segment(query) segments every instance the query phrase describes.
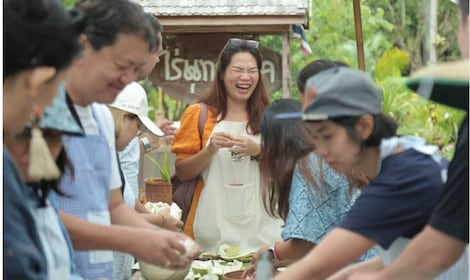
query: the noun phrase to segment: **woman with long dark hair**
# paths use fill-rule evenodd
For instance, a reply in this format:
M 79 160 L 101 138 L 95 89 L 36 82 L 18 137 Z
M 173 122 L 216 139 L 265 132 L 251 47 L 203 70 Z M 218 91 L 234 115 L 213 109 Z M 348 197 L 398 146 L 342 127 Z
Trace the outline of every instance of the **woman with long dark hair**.
M 194 237 L 204 251 L 216 251 L 219 244 L 226 243 L 240 248 L 240 253 L 254 252 L 262 244 L 273 242 L 278 239 L 281 228 L 281 221 L 267 216 L 262 207 L 259 193 L 260 185 L 260 176 L 257 158 L 260 152 L 260 124 L 262 112 L 269 103 L 268 93 L 261 73 L 262 62 L 258 41 L 232 38 L 226 44 L 219 56 L 216 66 L 216 75 L 210 90 L 199 100 L 206 105 L 195 104 L 188 107 L 181 118 L 181 127 L 177 130 L 175 139 L 172 145 L 172 152 L 176 154 L 176 174 L 180 180 L 188 180 L 202 175 L 196 188 L 191 207 L 185 226 L 185 233 Z M 198 124 L 201 107 L 207 105 L 207 118 L 203 131 L 203 135 L 199 135 Z

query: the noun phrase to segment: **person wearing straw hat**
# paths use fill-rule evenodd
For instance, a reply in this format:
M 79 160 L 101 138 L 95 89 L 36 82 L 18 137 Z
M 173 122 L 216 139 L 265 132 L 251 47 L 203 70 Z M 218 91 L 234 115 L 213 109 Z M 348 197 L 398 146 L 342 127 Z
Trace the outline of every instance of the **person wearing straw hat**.
M 465 110 L 467 113 L 461 125 L 453 158 L 449 166 L 448 177 L 444 191 L 434 210 L 433 214 L 422 232 L 415 237 L 397 259 L 384 269 L 378 272 L 369 274 L 365 273 L 355 273 L 347 279 L 356 280 L 379 279 L 432 279 L 455 265 L 468 251 L 469 231 L 469 210 L 468 206 L 469 202 L 468 191 L 469 186 L 468 159 L 468 110 L 469 78 L 469 0 L 453 0 L 460 8 L 460 20 L 458 36 L 459 46 L 463 60 L 459 62 L 444 63 L 440 65 L 435 65 L 419 71 L 408 82 L 408 86 L 424 97 L 451 106 Z M 467 274 L 455 279 L 468 279 L 468 259 L 467 263 Z
M 3 34 L 4 38 L 3 51 L 3 139 L 4 143 L 3 156 L 3 275 L 4 279 L 50 279 L 50 271 L 36 220 L 36 211 L 33 200 L 28 196 L 28 190 L 19 171 L 18 164 L 14 159 L 5 143 L 22 131 L 26 122 L 30 120 L 34 111 L 41 111 L 53 100 L 65 71 L 80 52 L 80 46 L 77 40 L 83 26 L 84 15 L 82 13 L 67 11 L 59 1 L 53 0 L 3 0 Z M 48 176 L 57 175 L 57 167 L 38 174 Z M 39 155 L 51 158 L 50 154 L 39 151 Z M 35 133 L 39 142 L 43 142 L 40 133 Z M 35 160 L 44 161 L 43 157 Z
M 317 153 L 336 171 L 343 172 L 354 170 L 366 176 L 370 181 L 362 190 L 354 205 L 338 225 L 331 231 L 302 259 L 278 275 L 273 279 L 325 279 L 346 266 L 370 248 L 375 247 L 380 256 L 356 265 L 371 270 L 379 269 L 391 263 L 401 252 L 412 238 L 420 232 L 429 218 L 443 188 L 447 172 L 447 160 L 443 158 L 437 146 L 426 145 L 423 139 L 417 137 L 396 135 L 397 124 L 389 117 L 384 115 L 382 109 L 382 91 L 374 83 L 369 75 L 359 70 L 342 67 L 338 67 L 321 72 L 307 81 L 307 89 L 316 92 L 316 97 L 303 113 L 291 115 L 278 115 L 279 118 L 301 117 L 307 124 L 314 141 Z M 457 279 L 468 270 L 466 259 L 464 256 L 457 265 L 448 271 L 441 279 Z M 339 280 L 346 275 L 335 275 Z

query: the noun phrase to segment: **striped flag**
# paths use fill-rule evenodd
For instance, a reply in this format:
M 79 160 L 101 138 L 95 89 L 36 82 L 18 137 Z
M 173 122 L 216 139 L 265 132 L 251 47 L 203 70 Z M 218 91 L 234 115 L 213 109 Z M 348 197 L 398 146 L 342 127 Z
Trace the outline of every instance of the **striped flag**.
M 297 39 L 301 41 L 301 46 L 302 52 L 306 55 L 310 55 L 312 52 L 312 50 L 307 40 L 306 34 L 304 29 L 302 25 L 293 25 L 293 38 Z

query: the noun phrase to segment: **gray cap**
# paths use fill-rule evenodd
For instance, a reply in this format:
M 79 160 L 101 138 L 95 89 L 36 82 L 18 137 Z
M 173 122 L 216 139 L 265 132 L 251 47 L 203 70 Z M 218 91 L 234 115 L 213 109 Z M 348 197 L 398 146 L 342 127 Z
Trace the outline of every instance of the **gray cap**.
M 306 121 L 314 121 L 332 119 L 341 117 L 358 116 L 366 114 L 378 114 L 382 113 L 382 93 L 381 89 L 377 87 L 368 74 L 362 71 L 353 69 L 346 67 L 338 67 L 325 70 L 308 79 L 306 85 L 306 89 L 317 88 L 317 94 L 311 104 L 301 113 L 279 114 L 275 116 L 279 119 L 284 119 L 301 118 Z
M 345 67 L 339 67 L 323 71 L 316 75 L 308 79 L 306 88 L 317 88 L 317 94 L 314 100 L 305 110 L 302 119 L 309 121 L 331 119 L 349 116 L 358 116 L 366 114 L 378 114 L 382 113 L 382 93 L 381 89 L 377 87 L 368 74 L 362 71 Z

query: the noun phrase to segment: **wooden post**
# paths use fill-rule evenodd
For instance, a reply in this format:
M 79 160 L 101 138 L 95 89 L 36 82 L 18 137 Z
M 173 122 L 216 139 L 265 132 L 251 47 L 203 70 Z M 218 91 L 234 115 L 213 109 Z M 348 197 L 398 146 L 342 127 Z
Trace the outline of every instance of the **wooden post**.
M 291 96 L 290 91 L 290 61 L 289 57 L 290 51 L 290 47 L 291 29 L 288 30 L 290 31 L 283 33 L 282 38 L 282 84 L 283 98 L 288 98 Z
M 360 70 L 365 71 L 366 69 L 365 65 L 363 41 L 362 24 L 360 5 L 360 0 L 353 0 L 354 17 L 355 25 L 356 44 L 357 48 L 358 66 Z
M 161 121 L 165 118 L 165 112 L 163 106 L 163 91 L 161 86 L 157 87 L 158 104 L 158 108 L 155 108 L 155 118 L 154 122 L 158 124 Z
M 424 0 L 425 14 L 425 26 L 423 56 L 424 65 L 435 64 L 437 61 L 437 51 L 436 47 L 437 39 L 437 22 L 438 4 L 438 0 Z

